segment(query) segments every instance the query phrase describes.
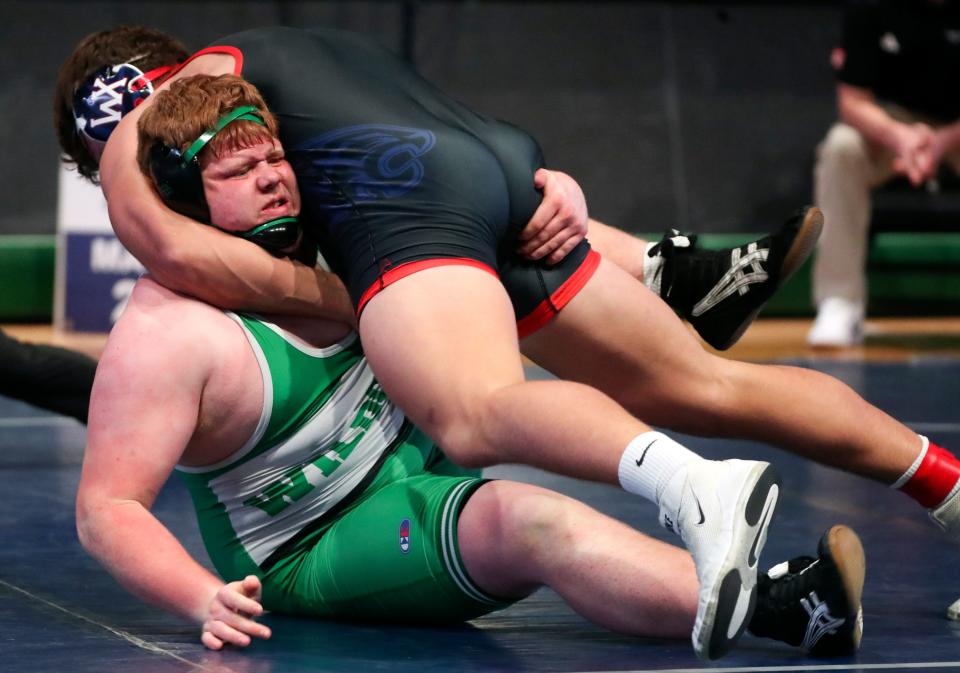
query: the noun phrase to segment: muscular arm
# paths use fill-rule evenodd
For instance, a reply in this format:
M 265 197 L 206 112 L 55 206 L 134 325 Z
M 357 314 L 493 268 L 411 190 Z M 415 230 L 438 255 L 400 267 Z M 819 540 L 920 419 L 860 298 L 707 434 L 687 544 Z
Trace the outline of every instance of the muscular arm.
M 206 370 L 197 368 L 190 353 L 185 353 L 175 369 L 168 366 L 170 344 L 154 322 L 133 314 L 124 318 L 112 335 L 99 365 L 92 393 L 88 440 L 77 498 L 77 528 L 82 545 L 129 591 L 146 601 L 187 618 L 196 621 L 222 583 L 194 560 L 149 509 L 193 434 Z M 138 312 L 135 296 L 128 310 Z M 148 342 L 157 347 L 142 348 Z
M 154 302 L 158 295 L 142 292 L 142 280 L 125 315 L 111 336 L 100 363 L 92 393 L 88 438 L 76 507 L 77 529 L 82 544 L 128 591 L 151 604 L 206 626 L 211 620 L 211 607 L 224 589 L 224 583 L 194 560 L 165 526 L 149 510 L 177 462 L 196 428 L 201 393 L 209 375 L 209 357 L 204 357 L 204 339 L 189 333 L 189 314 L 175 308 L 161 320 L 155 320 L 141 308 Z M 254 624 L 247 633 L 269 636 L 265 626 Z M 260 614 L 260 605 L 251 600 L 247 613 Z
M 354 324 L 353 308 L 342 282 L 335 275 L 284 259 L 275 258 L 252 243 L 227 235 L 177 214 L 165 207 L 136 164 L 136 122 L 150 101 L 149 97 L 140 107 L 126 116 L 112 135 L 101 160 L 100 176 L 112 224 L 119 239 L 162 285 L 221 307 L 319 317 Z M 208 72 L 214 75 L 232 71 L 232 65 L 222 61 L 222 56 L 204 56 L 191 63 L 179 76 Z

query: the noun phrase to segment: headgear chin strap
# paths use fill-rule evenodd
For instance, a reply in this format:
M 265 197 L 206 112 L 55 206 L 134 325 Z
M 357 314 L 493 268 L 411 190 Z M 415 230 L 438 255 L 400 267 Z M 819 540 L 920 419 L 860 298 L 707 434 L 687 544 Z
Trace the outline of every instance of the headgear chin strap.
M 300 226 L 296 217 L 284 216 L 253 227 L 245 231 L 231 231 L 216 227 L 222 231 L 246 239 L 259 245 L 270 252 L 280 254 L 290 253 L 300 240 Z
M 251 121 L 265 127 L 266 123 L 255 106 L 241 106 L 223 115 L 213 127 L 205 131 L 182 152 L 178 148 L 156 143 L 150 150 L 150 167 L 152 176 L 162 199 L 171 209 L 210 225 L 210 217 L 203 186 L 198 154 L 217 134 L 232 122 L 240 120 Z M 251 241 L 276 254 L 288 254 L 300 239 L 300 228 L 296 217 L 284 216 L 239 232 L 216 228 Z
M 107 66 L 95 72 L 80 85 L 74 94 L 73 111 L 78 134 L 93 155 L 99 158 L 109 137 L 125 114 L 130 112 L 154 91 L 153 82 L 171 70 L 173 66 L 162 66 L 145 73 L 130 63 Z

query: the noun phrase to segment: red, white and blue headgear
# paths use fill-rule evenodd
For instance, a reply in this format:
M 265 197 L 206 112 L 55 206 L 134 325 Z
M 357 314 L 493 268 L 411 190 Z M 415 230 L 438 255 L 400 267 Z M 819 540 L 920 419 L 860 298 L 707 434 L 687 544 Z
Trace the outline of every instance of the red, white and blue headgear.
M 73 110 L 78 134 L 95 157 L 99 157 L 109 137 L 124 115 L 131 111 L 154 91 L 153 81 L 171 70 L 173 66 L 164 66 L 145 73 L 129 62 L 105 67 L 93 73 L 74 93 Z

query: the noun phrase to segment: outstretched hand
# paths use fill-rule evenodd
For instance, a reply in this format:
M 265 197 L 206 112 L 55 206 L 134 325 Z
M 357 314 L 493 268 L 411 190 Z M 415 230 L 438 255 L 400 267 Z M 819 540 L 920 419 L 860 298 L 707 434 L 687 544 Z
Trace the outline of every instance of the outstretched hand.
M 226 643 L 242 647 L 249 645 L 252 637 L 267 639 L 272 635 L 268 627 L 257 622 L 254 618 L 259 616 L 264 612 L 261 604 L 262 586 L 258 577 L 250 575 L 242 580 L 229 583 L 220 588 L 209 604 L 206 618 L 203 623 L 201 641 L 207 647 L 214 650 L 220 650 Z
M 540 168 L 534 175 L 535 188 L 543 191 L 542 202 L 520 235 L 519 253 L 532 260 L 544 259 L 549 265 L 558 263 L 585 238 L 587 232 L 588 214 L 584 195 L 578 184 L 567 174 Z

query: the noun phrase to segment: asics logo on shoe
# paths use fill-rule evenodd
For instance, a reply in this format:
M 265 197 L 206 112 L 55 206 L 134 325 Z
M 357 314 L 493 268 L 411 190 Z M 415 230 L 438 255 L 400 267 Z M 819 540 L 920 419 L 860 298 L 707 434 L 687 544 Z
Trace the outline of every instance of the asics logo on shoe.
M 802 606 L 810 617 L 801 646 L 804 650 L 809 650 L 825 635 L 829 634 L 833 635 L 847 621 L 843 618 L 838 618 L 831 615 L 828 604 L 820 600 L 815 591 L 811 591 L 808 597 L 800 600 Z
M 761 264 L 767 261 L 769 253 L 767 248 L 758 249 L 757 242 L 752 242 L 747 247 L 745 255 L 740 248 L 736 248 L 731 251 L 731 266 L 714 286 L 692 309 L 692 316 L 697 317 L 703 314 L 734 294 L 745 295 L 749 290 L 749 285 L 765 282 L 769 276 Z
M 642 453 L 639 459 L 636 460 L 636 464 L 639 468 L 641 466 L 648 451 L 652 445 L 659 440 L 655 439 L 649 443 L 645 448 Z

